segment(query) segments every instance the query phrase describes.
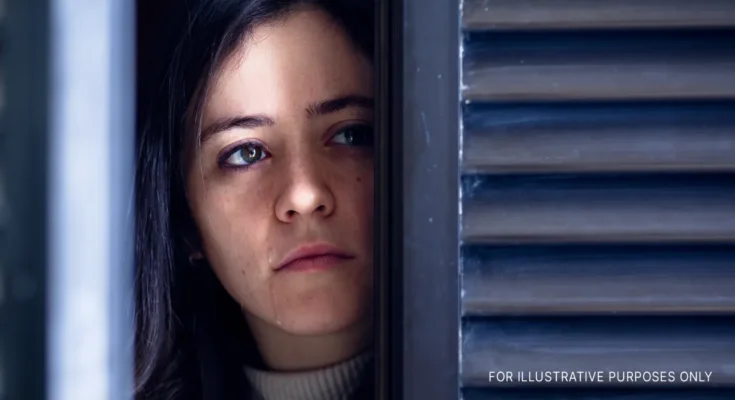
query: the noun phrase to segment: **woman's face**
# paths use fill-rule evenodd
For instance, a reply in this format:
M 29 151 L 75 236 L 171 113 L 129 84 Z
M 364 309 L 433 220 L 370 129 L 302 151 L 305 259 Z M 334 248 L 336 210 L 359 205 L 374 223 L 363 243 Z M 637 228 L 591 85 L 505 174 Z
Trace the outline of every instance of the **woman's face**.
M 330 334 L 347 329 L 368 319 L 372 290 L 373 129 L 372 70 L 370 62 L 326 14 L 317 10 L 297 11 L 284 20 L 258 27 L 221 68 L 210 90 L 204 110 L 201 149 L 190 164 L 187 183 L 192 211 L 202 239 L 203 253 L 226 289 L 243 307 L 250 319 L 298 335 Z

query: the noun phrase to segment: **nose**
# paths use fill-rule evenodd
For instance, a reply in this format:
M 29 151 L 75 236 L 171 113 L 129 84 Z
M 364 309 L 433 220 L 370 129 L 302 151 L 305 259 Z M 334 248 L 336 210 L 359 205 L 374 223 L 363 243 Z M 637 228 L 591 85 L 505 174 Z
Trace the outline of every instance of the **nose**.
M 327 218 L 334 212 L 335 206 L 335 198 L 330 188 L 325 180 L 321 177 L 316 168 L 311 168 L 308 170 L 302 170 L 292 174 L 292 179 L 282 196 L 278 200 L 275 211 L 278 219 L 283 222 L 289 223 L 300 217 L 317 218 Z

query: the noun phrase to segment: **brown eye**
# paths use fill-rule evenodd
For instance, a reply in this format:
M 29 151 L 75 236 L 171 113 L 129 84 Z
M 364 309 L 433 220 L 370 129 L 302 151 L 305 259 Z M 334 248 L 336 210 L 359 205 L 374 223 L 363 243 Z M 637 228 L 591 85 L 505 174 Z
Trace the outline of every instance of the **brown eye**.
M 233 149 L 223 161 L 226 166 L 235 167 L 245 167 L 250 166 L 266 158 L 268 155 L 263 146 L 257 143 L 246 143 Z
M 374 132 L 372 126 L 364 124 L 357 124 L 343 128 L 334 135 L 331 140 L 333 143 L 338 144 L 352 146 L 367 146 L 365 147 L 373 146 L 373 140 Z

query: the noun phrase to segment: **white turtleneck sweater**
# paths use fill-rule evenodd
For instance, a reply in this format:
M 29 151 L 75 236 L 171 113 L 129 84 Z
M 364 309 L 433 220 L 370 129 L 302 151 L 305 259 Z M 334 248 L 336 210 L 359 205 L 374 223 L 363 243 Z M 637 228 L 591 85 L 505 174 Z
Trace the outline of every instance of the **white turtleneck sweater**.
M 321 369 L 312 371 L 288 373 L 258 370 L 246 367 L 245 373 L 254 390 L 257 400 L 350 400 L 362 382 L 372 356 L 370 353 L 365 353 L 341 363 Z

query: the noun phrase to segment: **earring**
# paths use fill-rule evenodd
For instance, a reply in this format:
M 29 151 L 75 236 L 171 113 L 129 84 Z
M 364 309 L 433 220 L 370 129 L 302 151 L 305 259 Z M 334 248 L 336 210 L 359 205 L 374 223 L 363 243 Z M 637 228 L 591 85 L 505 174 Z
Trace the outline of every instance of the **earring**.
M 197 261 L 201 260 L 203 258 L 203 254 L 200 252 L 196 252 L 191 254 L 190 254 L 188 258 L 189 262 L 191 265 L 195 265 Z

